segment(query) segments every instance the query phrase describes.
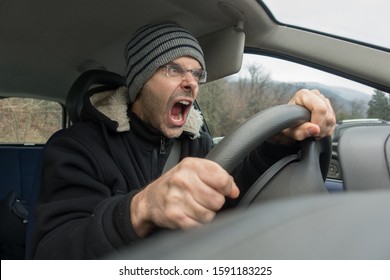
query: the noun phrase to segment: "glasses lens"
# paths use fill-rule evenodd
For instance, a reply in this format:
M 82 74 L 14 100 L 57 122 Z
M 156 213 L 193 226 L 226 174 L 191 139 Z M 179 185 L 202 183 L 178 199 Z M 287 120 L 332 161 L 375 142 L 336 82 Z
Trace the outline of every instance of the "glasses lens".
M 202 83 L 206 82 L 207 77 L 207 73 L 205 70 L 201 69 L 193 70 L 189 70 L 183 69 L 180 65 L 176 64 L 168 64 L 164 66 L 163 66 L 165 70 L 168 77 L 174 78 L 179 77 L 184 78 L 187 72 L 190 72 L 194 78 L 198 83 Z
M 206 82 L 207 76 L 207 72 L 204 70 L 193 70 L 192 73 L 195 79 L 200 83 L 202 83 Z
M 182 76 L 186 73 L 185 72 L 179 65 L 175 65 L 175 64 L 173 65 L 166 65 L 167 76 L 168 75 L 170 77 L 177 77 Z

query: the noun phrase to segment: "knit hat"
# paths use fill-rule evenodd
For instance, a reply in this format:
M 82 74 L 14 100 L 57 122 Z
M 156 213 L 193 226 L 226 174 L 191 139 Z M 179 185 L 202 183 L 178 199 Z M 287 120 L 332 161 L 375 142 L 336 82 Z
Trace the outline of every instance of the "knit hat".
M 159 24 L 147 25 L 138 29 L 126 46 L 125 50 L 126 68 L 126 73 L 127 85 L 129 89 L 130 102 L 133 103 L 142 87 L 157 70 L 160 67 L 179 57 L 188 56 L 195 58 L 200 64 L 203 69 L 205 69 L 205 64 L 202 50 L 197 40 L 186 30 L 175 23 L 161 23 Z

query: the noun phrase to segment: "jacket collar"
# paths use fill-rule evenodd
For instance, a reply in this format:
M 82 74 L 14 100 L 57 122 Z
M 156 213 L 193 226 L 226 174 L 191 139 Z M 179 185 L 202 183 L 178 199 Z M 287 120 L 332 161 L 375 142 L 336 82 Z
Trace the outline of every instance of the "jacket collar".
M 117 123 L 116 132 L 121 132 L 130 131 L 130 118 L 127 113 L 129 100 L 127 87 L 123 86 L 115 90 L 110 90 L 94 94 L 90 97 L 90 101 L 93 106 L 98 112 L 106 117 L 112 121 Z M 203 118 L 201 112 L 192 107 L 188 116 L 186 122 L 184 126 L 184 131 L 190 134 L 192 139 L 200 137 L 200 131 L 203 124 Z

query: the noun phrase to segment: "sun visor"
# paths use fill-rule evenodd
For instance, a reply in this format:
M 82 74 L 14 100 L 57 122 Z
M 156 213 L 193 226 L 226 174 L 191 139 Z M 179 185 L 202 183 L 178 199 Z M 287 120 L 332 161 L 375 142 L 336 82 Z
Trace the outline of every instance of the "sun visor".
M 206 35 L 202 37 L 198 38 L 200 44 L 204 52 L 207 72 L 208 76 L 207 81 L 212 81 L 237 73 L 241 68 L 244 49 L 245 41 L 245 35 L 242 28 L 236 26 L 232 26 Z

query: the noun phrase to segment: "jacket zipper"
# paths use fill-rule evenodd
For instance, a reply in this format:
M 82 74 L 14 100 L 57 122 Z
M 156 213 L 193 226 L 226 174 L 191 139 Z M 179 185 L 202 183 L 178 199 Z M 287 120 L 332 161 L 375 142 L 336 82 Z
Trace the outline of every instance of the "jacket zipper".
M 153 154 L 155 159 L 153 165 L 153 167 L 156 172 L 157 177 L 161 175 L 163 169 L 159 166 L 161 166 L 161 155 L 163 155 L 166 153 L 165 144 L 166 140 L 165 137 L 161 137 L 160 142 L 160 147 L 156 149 L 154 149 Z
M 160 144 L 160 154 L 165 154 L 165 137 L 161 137 Z

